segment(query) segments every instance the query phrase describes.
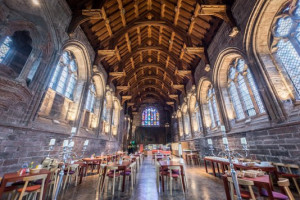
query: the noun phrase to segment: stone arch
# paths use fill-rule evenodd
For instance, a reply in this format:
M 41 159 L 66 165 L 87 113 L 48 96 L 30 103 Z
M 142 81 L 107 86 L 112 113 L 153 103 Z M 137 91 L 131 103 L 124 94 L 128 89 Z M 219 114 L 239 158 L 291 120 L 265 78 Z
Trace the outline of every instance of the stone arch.
M 211 117 L 209 111 L 209 109 L 207 103 L 207 93 L 209 89 L 212 84 L 212 83 L 207 77 L 203 77 L 199 80 L 197 90 L 197 98 L 200 103 L 200 105 L 202 108 L 203 124 L 205 127 L 206 128 L 210 127 L 211 123 Z
M 294 99 L 294 96 L 291 85 L 287 80 L 283 72 L 275 61 L 270 48 L 271 46 L 271 40 L 272 26 L 276 19 L 276 15 L 291 1 L 279 0 L 270 1 L 266 0 L 256 1 L 255 9 L 253 10 L 246 27 L 244 39 L 244 44 L 248 57 L 255 58 L 248 61 L 251 62 L 251 66 L 254 66 L 253 71 L 262 84 L 260 90 L 263 90 L 262 96 L 265 100 L 267 109 L 271 120 L 282 121 L 286 119 L 286 115 L 284 111 L 283 102 L 287 100 Z
M 227 120 L 233 120 L 235 117 L 235 113 L 231 102 L 229 93 L 228 92 L 228 71 L 230 67 L 231 62 L 235 59 L 238 58 L 243 58 L 247 64 L 246 56 L 242 51 L 237 48 L 227 48 L 220 52 L 216 60 L 215 65 L 213 72 L 213 82 L 215 83 L 215 87 L 218 92 L 219 92 L 220 100 L 219 105 L 221 108 L 221 110 L 226 111 L 225 118 Z

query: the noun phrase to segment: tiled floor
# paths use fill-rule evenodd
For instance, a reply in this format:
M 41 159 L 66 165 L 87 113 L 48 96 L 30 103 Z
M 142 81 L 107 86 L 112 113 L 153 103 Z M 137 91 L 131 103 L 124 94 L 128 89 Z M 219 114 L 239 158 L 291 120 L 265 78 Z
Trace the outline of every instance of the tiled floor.
M 181 190 L 180 185 L 176 185 L 176 190 L 173 189 L 173 194 L 171 197 L 169 190 L 167 190 L 163 193 L 157 191 L 156 182 L 155 165 L 151 164 L 151 160 L 146 158 L 143 163 L 139 172 L 137 176 L 137 182 L 134 187 L 133 192 L 130 188 L 130 182 L 126 183 L 126 191 L 122 192 L 118 190 L 115 191 L 115 195 L 113 197 L 110 190 L 104 192 L 101 196 L 97 187 L 97 175 L 89 176 L 84 179 L 82 184 L 77 186 L 70 185 L 66 190 L 60 197 L 60 199 L 65 200 L 96 200 L 105 199 L 110 200 L 114 199 L 121 200 L 168 200 L 184 200 L 182 199 L 191 200 L 221 200 L 226 199 L 221 179 L 213 177 L 213 176 L 206 173 L 204 167 L 187 167 L 186 171 L 188 180 L 188 190 L 184 196 Z

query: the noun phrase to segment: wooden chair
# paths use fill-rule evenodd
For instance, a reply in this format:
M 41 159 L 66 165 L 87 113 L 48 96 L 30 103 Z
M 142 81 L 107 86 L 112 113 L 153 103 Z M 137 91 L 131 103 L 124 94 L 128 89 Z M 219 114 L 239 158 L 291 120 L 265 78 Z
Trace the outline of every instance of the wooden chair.
M 125 177 L 127 176 L 129 177 L 131 182 L 131 187 L 133 191 L 133 185 L 135 184 L 136 176 L 137 161 L 132 163 L 131 163 L 129 167 L 129 168 L 122 172 L 121 171 L 121 175 L 124 175 L 125 172 Z M 122 177 L 124 176 L 121 176 L 120 179 L 120 185 L 122 182 Z
M 118 177 L 119 180 L 120 176 L 120 173 L 117 172 L 118 168 L 119 167 L 110 166 L 106 166 L 107 170 L 107 174 L 105 174 L 104 180 L 101 193 L 104 191 L 104 187 L 106 178 L 107 176 L 108 180 L 107 182 L 110 180 L 108 179 L 112 179 L 113 184 L 112 191 L 112 195 L 114 195 L 115 189 L 115 181 Z M 107 184 L 108 186 L 108 183 Z
M 278 186 L 282 187 L 289 198 L 291 200 L 295 200 L 295 199 L 289 188 L 289 186 L 290 184 L 288 179 L 284 178 L 279 178 L 279 181 L 277 182 L 278 184 Z
M 51 167 L 51 165 L 53 161 L 53 159 L 47 158 L 45 158 L 42 163 L 43 168 L 48 169 L 52 168 Z
M 289 164 L 285 165 L 287 168 L 290 175 L 291 180 L 292 179 L 295 186 L 299 195 L 300 195 L 300 190 L 297 180 L 298 179 L 300 178 L 299 171 L 299 166 L 294 164 Z M 297 172 L 298 172 L 298 174 L 294 173 Z
M 54 197 L 57 187 L 58 179 L 58 175 L 60 170 L 57 168 L 51 168 L 50 171 L 51 175 L 50 173 L 50 179 L 48 193 L 48 197 L 50 197 L 51 196 L 51 192 L 52 190 L 52 197 Z
M 256 200 L 256 197 L 253 191 L 252 185 L 253 187 L 255 182 L 241 179 L 238 179 L 238 183 L 239 185 L 247 187 L 249 191 L 241 190 L 240 189 L 242 199 Z M 235 191 L 233 182 L 232 177 L 229 177 L 227 178 L 230 185 L 230 191 L 231 199 L 233 200 L 237 199 L 237 197 Z
M 66 185 L 70 183 L 72 181 L 72 177 L 76 178 L 75 179 L 75 186 L 77 186 L 78 179 L 79 169 L 78 170 L 79 164 L 71 164 L 67 166 L 67 170 L 65 172 L 65 177 L 63 190 L 65 190 Z
M 291 179 L 292 179 L 298 193 L 300 196 L 300 189 L 297 180 L 298 179 L 300 178 L 300 175 L 296 173 L 299 171 L 299 166 L 294 164 L 289 164 L 277 163 L 273 163 L 273 164 L 276 168 L 278 172 L 280 177 Z
M 181 171 L 181 167 L 179 166 L 169 166 L 168 168 L 168 172 L 167 176 L 169 177 L 170 189 L 170 193 L 172 196 L 172 189 L 173 189 L 172 185 L 173 179 L 177 179 L 178 181 L 180 178 L 180 181 L 183 193 L 185 193 L 184 191 L 183 180 L 182 182 Z
M 43 196 L 44 190 L 45 181 L 48 175 L 46 174 L 42 174 L 40 175 L 25 177 L 24 176 L 23 181 L 25 181 L 24 187 L 19 189 L 16 191 L 20 194 L 15 196 L 15 200 L 22 200 L 23 197 L 29 195 L 28 197 L 32 197 L 33 195 L 33 199 L 35 199 L 37 198 L 37 194 L 40 193 L 39 198 L 39 200 L 42 200 Z M 40 185 L 36 185 L 28 186 L 29 182 L 34 181 L 39 181 L 37 180 L 42 180 L 42 182 Z
M 100 164 L 100 169 L 98 177 L 98 184 L 97 188 L 99 188 L 101 184 L 101 188 L 100 191 L 102 191 L 102 188 L 101 181 L 103 177 L 104 175 L 105 177 L 104 170 L 107 165 L 108 164 Z

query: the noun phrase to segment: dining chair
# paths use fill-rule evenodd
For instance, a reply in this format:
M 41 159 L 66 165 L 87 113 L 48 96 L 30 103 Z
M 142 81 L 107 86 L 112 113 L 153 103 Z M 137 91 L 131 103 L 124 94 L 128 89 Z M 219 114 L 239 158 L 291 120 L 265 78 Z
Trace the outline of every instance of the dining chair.
M 75 179 L 75 186 L 77 186 L 78 179 L 79 169 L 79 164 L 70 164 L 67 166 L 67 170 L 65 170 L 65 178 L 64 183 L 63 190 L 65 190 L 66 185 L 70 183 L 72 181 L 72 177 L 76 178 Z
M 277 182 L 279 187 L 282 187 L 284 190 L 286 194 L 290 200 L 295 200 L 295 199 L 292 193 L 289 188 L 290 183 L 288 179 L 284 178 L 279 178 L 279 181 Z
M 122 172 L 120 173 L 122 174 L 119 174 L 123 176 L 120 176 L 120 187 L 121 187 L 121 185 L 124 173 L 125 173 L 125 179 L 127 175 L 128 176 L 130 181 L 131 181 L 131 188 L 133 191 L 133 185 L 135 184 L 136 178 L 136 167 L 137 163 L 136 161 L 132 163 L 129 166 L 129 168 Z
M 4 194 L 8 195 L 7 198 L 7 200 L 11 200 L 14 195 L 15 195 L 16 189 L 18 189 L 17 186 L 6 186 L 4 190 Z M 2 177 L 0 177 L 0 184 L 1 186 Z
M 300 178 L 299 171 L 299 166 L 295 164 L 291 164 L 277 163 L 272 163 L 276 168 L 280 177 L 285 178 L 292 179 L 293 182 L 299 195 L 300 195 L 300 189 L 297 180 L 298 179 Z
M 106 166 L 107 170 L 106 168 L 107 173 L 105 175 L 101 193 L 104 191 L 105 181 L 108 177 L 107 184 L 107 186 L 110 179 L 111 179 L 113 184 L 112 189 L 112 195 L 114 195 L 115 189 L 115 183 L 116 179 L 119 179 L 120 178 L 120 174 L 118 171 L 117 173 L 118 167 L 112 166 Z
M 106 168 L 107 164 L 100 164 L 100 170 L 98 176 L 98 182 L 97 186 L 98 184 L 97 188 L 99 188 L 101 186 L 100 192 L 101 190 L 102 192 L 102 188 L 101 181 L 103 178 L 103 176 L 105 176 L 104 172 L 105 170 L 105 166 Z
M 57 187 L 58 180 L 58 176 L 60 169 L 58 168 L 51 168 L 50 171 L 50 178 L 49 182 L 48 197 L 50 197 L 51 196 L 51 192 L 52 193 L 52 197 L 54 197 Z
M 51 164 L 53 161 L 53 159 L 47 158 L 45 158 L 42 163 L 42 167 L 45 169 L 50 169 L 51 168 Z
M 22 178 L 24 179 L 22 180 L 26 182 L 25 183 L 23 187 L 18 189 L 17 192 L 19 193 L 15 196 L 14 200 L 22 200 L 23 197 L 28 195 L 29 198 L 33 197 L 33 199 L 36 199 L 37 197 L 38 192 L 39 194 L 39 200 L 42 200 L 44 192 L 44 189 L 45 181 L 48 175 L 46 174 L 42 174 L 40 175 L 30 176 Z M 41 184 L 34 185 L 30 186 L 28 186 L 29 182 L 34 181 L 39 181 L 37 180 L 42 180 Z
M 254 182 L 252 181 L 240 179 L 238 179 L 238 184 L 241 186 L 245 186 L 243 187 L 248 188 L 248 191 L 244 190 L 240 190 L 241 195 L 242 199 L 256 200 L 256 195 L 254 193 L 252 186 L 254 186 Z M 234 185 L 232 178 L 233 177 L 228 177 L 227 179 L 230 185 L 230 191 L 231 199 L 233 200 L 237 199 L 237 196 L 235 192 Z
M 295 164 L 288 164 L 284 166 L 288 167 L 287 168 L 291 178 L 292 179 L 295 186 L 299 195 L 300 195 L 300 189 L 298 184 L 297 179 L 300 179 L 300 175 L 299 166 Z
M 170 194 L 172 195 L 173 186 L 172 188 L 173 179 L 181 180 L 180 181 L 183 193 L 185 193 L 184 191 L 183 180 L 182 182 L 181 171 L 181 167 L 179 166 L 169 166 L 168 169 L 168 173 L 167 175 L 169 179 L 170 187 Z

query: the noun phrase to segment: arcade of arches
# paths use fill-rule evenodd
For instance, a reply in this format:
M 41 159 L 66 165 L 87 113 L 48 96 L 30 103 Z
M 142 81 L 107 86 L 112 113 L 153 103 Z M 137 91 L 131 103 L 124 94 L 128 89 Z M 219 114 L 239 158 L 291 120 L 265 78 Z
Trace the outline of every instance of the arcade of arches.
M 228 140 L 230 149 L 240 156 L 246 154 L 240 141 L 247 141 L 247 157 L 266 162 L 300 165 L 300 0 L 294 0 L 92 0 L 0 0 L 0 177 L 7 173 L 18 171 L 25 162 L 41 163 L 46 157 L 61 158 L 62 146 L 65 140 L 74 141 L 73 153 L 77 156 L 111 155 L 117 152 L 135 152 L 144 149 L 143 154 L 152 154 L 151 148 L 160 148 L 171 151 L 175 160 L 189 149 L 199 156 L 202 164 L 204 157 L 213 154 L 220 156 L 224 154 L 224 137 Z M 221 180 L 212 180 L 219 188 L 220 196 L 201 196 L 193 194 L 189 199 L 223 199 L 225 194 Z M 127 192 L 124 196 L 118 191 L 119 198 L 131 198 Z M 55 143 L 49 151 L 49 141 L 55 138 Z M 297 194 L 293 187 L 294 179 L 290 179 L 292 193 Z M 83 179 L 83 185 L 88 181 L 89 177 Z M 200 171 L 207 177 L 200 166 Z

